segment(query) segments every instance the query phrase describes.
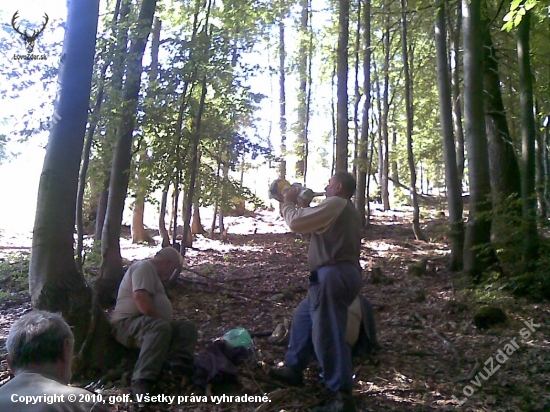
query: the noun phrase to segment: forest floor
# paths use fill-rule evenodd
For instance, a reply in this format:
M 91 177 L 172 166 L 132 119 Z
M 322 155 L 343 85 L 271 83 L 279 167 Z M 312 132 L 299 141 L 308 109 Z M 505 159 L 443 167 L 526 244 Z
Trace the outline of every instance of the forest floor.
M 374 306 L 379 341 L 383 348 L 375 354 L 354 360 L 356 378 L 353 396 L 360 411 L 433 411 L 437 410 L 550 412 L 550 303 L 533 303 L 512 297 L 490 283 L 472 288 L 458 274 L 446 271 L 449 250 L 446 241 L 447 220 L 434 212 L 423 219 L 423 228 L 430 242 L 415 241 L 410 225 L 410 214 L 406 212 L 383 212 L 374 210 L 372 223 L 364 232 L 361 258 L 364 280 L 361 292 Z M 148 411 L 307 411 L 326 400 L 328 395 L 319 376 L 319 367 L 315 363 L 306 371 L 304 388 L 287 387 L 270 379 L 265 370 L 284 360 L 285 347 L 269 344 L 268 337 L 278 323 L 291 318 L 293 310 L 307 292 L 307 239 L 289 232 L 277 213 L 264 212 L 251 216 L 230 218 L 227 237 L 221 241 L 199 237 L 187 254 L 186 267 L 178 284 L 169 290 L 176 317 L 194 321 L 200 330 L 198 353 L 203 352 L 209 343 L 235 327 L 245 327 L 254 337 L 255 348 L 247 360 L 239 365 L 239 380 L 237 384 L 213 387 L 213 395 L 266 395 L 267 402 L 228 402 L 219 404 L 205 402 L 205 389 L 164 373 L 159 389 L 160 394 L 176 396 L 175 402 L 146 406 Z M 12 321 L 30 309 L 28 293 L 16 288 L 17 276 L 24 278 L 26 265 L 20 260 L 27 249 L 0 232 L 0 361 L 0 385 L 9 380 L 3 345 Z M 471 321 L 476 310 L 488 304 L 502 308 L 508 316 L 506 323 L 481 331 Z M 93 383 L 88 387 L 101 393 L 107 402 L 117 395 L 130 394 L 128 373 L 121 378 L 104 384 Z M 129 260 L 151 256 L 158 247 L 136 246 L 124 240 L 122 249 Z M 426 273 L 419 276 L 410 274 L 409 266 L 428 257 Z M 112 411 L 137 411 L 135 404 L 122 401 L 110 405 Z M 372 268 L 381 268 L 382 277 L 373 277 Z M 477 361 L 485 365 L 471 373 Z

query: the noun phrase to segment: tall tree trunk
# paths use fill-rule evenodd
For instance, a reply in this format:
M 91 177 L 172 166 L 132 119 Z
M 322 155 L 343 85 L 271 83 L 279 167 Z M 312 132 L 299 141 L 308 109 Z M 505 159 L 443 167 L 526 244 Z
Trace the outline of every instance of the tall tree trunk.
M 376 95 L 374 99 L 377 104 L 377 110 L 373 112 L 377 114 L 378 123 L 376 139 L 373 138 L 372 149 L 373 149 L 370 161 L 371 165 L 374 160 L 374 148 L 375 142 L 377 145 L 378 162 L 377 165 L 377 174 L 373 173 L 373 179 L 378 185 L 378 192 L 381 193 L 381 177 L 383 173 L 382 169 L 383 161 L 383 152 L 382 148 L 384 121 L 384 108 L 382 92 L 381 75 L 377 67 L 376 59 L 372 60 L 375 77 L 374 83 L 376 86 Z M 367 186 L 369 186 L 370 180 L 370 175 L 367 181 Z M 378 193 L 376 196 L 376 200 L 381 202 L 381 198 L 378 200 Z M 373 130 L 374 128 L 374 120 L 375 116 L 373 116 Z M 378 176 L 378 180 L 377 182 L 376 176 Z
M 193 204 L 193 211 L 191 229 L 191 234 L 203 234 L 206 232 L 201 222 L 200 210 L 200 206 L 199 202 L 195 200 Z
M 359 52 L 361 45 L 361 2 L 357 2 L 357 24 L 355 36 L 356 36 L 354 56 L 355 57 L 354 72 L 354 94 L 355 98 L 354 103 L 354 112 L 353 116 L 354 128 L 354 152 L 353 171 L 352 173 L 357 179 L 358 175 L 357 160 L 358 162 L 360 148 L 359 147 L 359 109 L 361 97 L 361 93 L 359 83 L 359 75 L 360 59 Z M 357 196 L 354 201 L 357 208 Z
M 484 38 L 485 63 L 484 68 L 485 106 L 485 116 L 488 144 L 492 197 L 495 209 L 504 202 L 509 203 L 511 196 L 519 196 L 521 189 L 521 183 L 519 167 L 509 129 L 502 97 L 497 55 L 491 39 L 490 28 L 488 27 L 489 21 L 484 19 L 482 24 L 485 29 Z
M 300 36 L 299 45 L 298 67 L 299 81 L 299 85 L 297 98 L 298 102 L 298 108 L 297 112 L 298 116 L 297 129 L 296 131 L 297 135 L 295 150 L 297 160 L 295 166 L 296 178 L 305 180 L 306 152 L 306 147 L 308 139 L 307 131 L 307 127 L 309 115 L 308 94 L 307 85 L 308 87 L 308 74 L 309 56 L 308 47 L 310 46 L 309 37 L 309 0 L 301 0 L 301 15 L 299 31 Z
M 136 199 L 134 205 L 131 228 L 132 238 L 132 243 L 143 243 L 154 244 L 154 240 L 151 237 L 145 230 L 143 222 L 144 218 L 145 200 L 146 196 L 149 191 L 149 179 L 146 175 L 143 167 L 148 159 L 147 148 L 143 148 L 140 154 L 140 160 L 137 167 Z M 155 16 L 153 24 L 151 47 L 151 67 L 149 75 L 149 85 L 147 95 L 156 96 L 155 90 L 154 90 L 158 72 L 158 55 L 160 42 L 161 22 L 159 18 Z
M 220 201 L 221 193 L 220 173 L 221 167 L 221 162 L 218 158 L 216 173 L 215 178 L 215 200 L 213 214 L 211 227 L 210 232 L 210 237 L 213 237 L 214 231 L 215 231 L 216 223 Z
M 111 114 L 107 117 L 106 128 L 106 133 L 101 145 L 100 174 L 103 183 L 103 187 L 99 194 L 98 209 L 94 238 L 94 248 L 100 249 L 108 201 L 111 163 L 113 154 L 113 147 L 116 139 L 117 129 L 120 122 L 119 107 L 122 91 L 125 63 L 127 54 L 128 40 L 128 25 L 127 21 L 130 10 L 131 0 L 121 0 L 119 18 L 115 29 L 116 37 L 112 59 L 112 75 L 106 101 L 106 111 Z
M 39 187 L 32 245 L 29 279 L 30 292 L 33 308 L 63 313 L 69 324 L 74 325 L 75 349 L 79 349 L 83 342 L 90 324 L 92 303 L 92 294 L 82 274 L 75 265 L 74 246 L 75 214 L 79 169 L 87 121 L 99 10 L 99 0 L 77 0 L 68 3 L 68 14 L 63 46 L 63 58 L 60 65 L 58 82 L 59 86 L 56 111 L 60 118 L 51 129 L 42 171 Z
M 533 88 L 533 82 L 530 59 L 530 29 L 531 11 L 526 11 L 518 27 L 517 45 L 519 68 L 519 82 L 521 109 L 522 160 L 522 189 L 521 193 L 522 205 L 523 262 L 525 270 L 532 271 L 538 257 L 538 236 L 536 220 L 535 164 L 535 151 L 536 131 L 534 115 Z
M 175 185 L 172 196 L 172 203 L 171 218 L 170 220 L 171 224 L 169 232 L 172 236 L 172 246 L 178 250 L 180 250 L 179 245 L 177 241 L 178 233 L 178 220 L 179 200 L 181 181 L 181 170 L 179 170 Z
M 445 168 L 445 175 L 449 213 L 450 227 L 451 251 L 449 270 L 454 271 L 461 270 L 463 262 L 464 231 L 463 216 L 463 206 L 460 183 L 456 159 L 455 144 L 452 125 L 452 101 L 446 38 L 445 9 L 446 1 L 440 3 L 437 13 L 435 29 L 435 39 L 438 77 L 440 114 L 443 139 L 443 148 Z
M 191 149 L 192 160 L 190 166 L 191 172 L 185 205 L 186 208 L 184 216 L 184 222 L 183 239 L 188 239 L 190 232 L 190 226 L 191 216 L 196 179 L 199 167 L 199 153 L 198 149 L 201 137 L 202 127 L 202 118 L 204 111 L 206 95 L 208 89 L 205 77 L 202 82 L 202 89 L 197 116 L 195 123 L 195 129 L 193 135 L 193 145 Z M 188 245 L 184 242 L 182 242 L 181 254 L 185 257 L 186 248 Z
M 136 198 L 133 211 L 131 229 L 132 243 L 147 243 L 151 245 L 155 242 L 146 231 L 144 225 L 144 219 L 145 199 L 148 188 L 148 178 L 144 175 L 142 167 L 148 157 L 146 152 L 141 152 L 138 170 L 136 193 Z
M 481 0 L 462 0 L 464 65 L 465 140 L 467 148 L 470 192 L 468 221 L 466 227 L 464 255 L 464 273 L 476 281 L 480 280 L 483 273 L 492 262 L 492 256 L 485 255 L 483 248 L 490 248 L 491 234 L 491 218 L 490 177 L 489 173 L 487 141 L 485 126 L 483 95 L 483 50 L 481 16 L 480 10 Z
M 412 101 L 411 94 L 412 84 L 410 76 L 410 71 L 408 59 L 407 32 L 407 23 L 406 0 L 401 0 L 402 16 L 402 47 L 405 84 L 405 101 L 407 124 L 407 150 L 409 167 L 411 176 L 410 181 L 410 193 L 412 198 L 413 210 L 413 219 L 412 226 L 414 234 L 417 240 L 427 241 L 420 227 L 420 212 L 416 187 L 416 172 L 413 149 L 413 140 L 412 136 L 413 130 L 413 124 Z
M 166 226 L 165 219 L 167 206 L 168 192 L 170 184 L 169 183 L 169 179 L 167 179 L 165 186 L 162 193 L 161 202 L 159 212 L 159 232 L 161 236 L 162 240 L 162 248 L 170 246 L 170 238 Z
M 96 284 L 96 289 L 103 303 L 108 303 L 115 299 L 118 287 L 123 275 L 122 259 L 120 252 L 120 238 L 122 217 L 129 180 L 129 172 L 131 164 L 131 153 L 142 67 L 142 60 L 151 27 L 156 6 L 156 0 L 143 0 L 138 18 L 138 22 L 127 57 L 126 72 L 126 78 L 123 90 L 121 114 L 113 157 L 107 209 L 102 238 L 102 262 L 100 276 Z
M 367 154 L 369 135 L 369 121 L 371 105 L 371 72 L 370 68 L 371 64 L 371 0 L 365 0 L 363 17 L 364 21 L 363 39 L 364 47 L 363 72 L 363 91 L 365 99 L 363 105 L 361 137 L 358 156 L 360 160 L 359 164 L 357 181 L 356 206 L 359 212 L 360 217 L 361 227 L 365 227 L 367 222 L 365 206 L 368 205 L 367 180 L 370 180 L 370 166 L 368 163 Z M 372 158 L 372 149 L 371 151 L 371 160 Z
M 311 7 L 309 7 L 309 28 L 308 65 L 308 72 L 307 77 L 308 81 L 307 88 L 306 114 L 305 133 L 306 139 L 305 143 L 304 166 L 304 178 L 303 176 L 304 185 L 307 186 L 307 178 L 309 150 L 309 127 L 311 111 L 312 90 L 313 78 L 312 73 L 314 48 L 313 41 L 312 14 Z
M 99 76 L 99 86 L 94 107 L 90 116 L 88 129 L 86 135 L 83 154 L 82 155 L 82 163 L 80 169 L 77 196 L 76 216 L 77 236 L 77 242 L 76 261 L 79 271 L 83 273 L 83 240 L 84 236 L 83 219 L 83 210 L 84 196 L 86 185 L 86 178 L 89 166 L 91 149 L 96 128 L 100 118 L 100 112 L 104 96 L 105 82 L 105 76 L 108 68 L 112 62 L 112 49 L 109 53 L 110 57 L 104 62 Z M 121 4 L 121 0 L 117 0 L 111 24 L 112 34 L 116 33 L 115 27 Z M 106 54 L 109 43 L 105 42 L 100 55 Z
M 389 86 L 390 78 L 389 74 L 390 66 L 390 49 L 391 45 L 390 36 L 390 18 L 388 14 L 386 17 L 386 25 L 384 37 L 384 85 L 383 100 L 382 104 L 383 110 L 381 118 L 381 139 L 379 145 L 379 163 L 380 185 L 381 198 L 383 205 L 385 211 L 390 210 L 388 168 L 389 163 L 388 159 L 389 153 L 389 125 L 388 125 L 390 105 L 389 90 L 390 90 Z
M 336 172 L 347 171 L 348 165 L 348 93 L 347 89 L 348 81 L 348 52 L 349 30 L 349 12 L 350 4 L 349 0 L 339 0 L 339 24 L 338 28 L 339 32 L 337 54 L 337 127 L 336 150 Z
M 492 237 L 499 249 L 504 249 L 505 253 L 500 254 L 501 262 L 508 261 L 517 261 L 521 258 L 516 246 L 519 240 L 517 236 L 517 228 L 521 223 L 521 206 L 515 201 L 519 198 L 521 191 L 521 180 L 519 166 L 509 129 L 502 97 L 497 54 L 491 39 L 490 21 L 486 18 L 481 20 L 484 30 L 484 50 L 485 54 L 484 77 L 485 92 L 484 96 L 486 129 L 488 144 L 490 176 L 493 207 Z
M 337 62 L 336 58 L 334 58 L 332 64 L 333 62 L 333 69 L 331 77 L 331 120 L 332 126 L 331 130 L 332 134 L 332 145 L 333 153 L 331 161 L 331 175 L 334 174 L 335 168 L 335 163 L 337 148 L 337 121 L 336 117 L 337 113 L 336 106 L 336 102 L 334 92 L 336 82 Z
M 218 224 L 219 228 L 220 236 L 224 236 L 225 230 L 224 220 L 226 209 L 224 205 L 227 203 L 225 185 L 229 183 L 229 166 L 227 160 L 228 155 L 224 155 L 222 170 L 223 175 L 222 178 L 222 182 L 220 191 L 220 195 L 219 220 Z
M 391 163 L 391 179 L 395 184 L 399 184 L 399 174 L 398 170 L 397 153 L 397 132 L 394 130 L 392 134 L 392 153 L 396 153 Z
M 284 20 L 286 12 L 283 0 L 281 0 L 281 6 L 279 28 L 279 89 L 280 93 L 279 97 L 280 119 L 280 126 L 281 142 L 280 146 L 281 156 L 281 162 L 279 168 L 279 178 L 284 179 L 286 178 L 286 137 L 287 131 L 286 108 L 286 93 L 285 89 L 286 85 L 285 74 L 285 61 L 286 57 L 285 44 L 285 25 Z
M 543 161 L 545 173 L 545 197 L 547 208 L 550 209 L 550 155 L 549 151 L 550 145 L 550 114 L 545 119 L 545 125 L 544 134 L 541 145 L 543 148 Z
M 548 165 L 546 161 L 548 157 L 548 148 L 545 141 L 546 138 L 544 130 L 539 130 L 537 134 L 536 151 L 536 168 L 537 172 L 536 179 L 538 213 L 539 221 L 543 224 L 547 224 L 548 215 L 547 192 L 546 184 L 548 177 Z M 540 111 L 536 104 L 536 112 L 540 114 Z
M 452 65 L 451 78 L 453 101 L 453 124 L 456 140 L 458 175 L 462 191 L 462 184 L 464 173 L 465 161 L 464 138 L 464 133 L 462 121 L 462 114 L 460 86 L 460 57 L 461 53 L 460 48 L 460 37 L 462 22 L 462 14 L 460 4 L 456 8 L 456 20 L 449 24 L 453 52 L 452 57 L 453 64 Z
M 110 174 L 108 174 L 105 178 L 102 183 L 102 187 L 98 197 L 98 204 L 96 218 L 96 222 L 94 234 L 94 248 L 98 245 L 100 245 L 104 222 L 106 213 L 108 197 L 108 190 L 109 186 Z

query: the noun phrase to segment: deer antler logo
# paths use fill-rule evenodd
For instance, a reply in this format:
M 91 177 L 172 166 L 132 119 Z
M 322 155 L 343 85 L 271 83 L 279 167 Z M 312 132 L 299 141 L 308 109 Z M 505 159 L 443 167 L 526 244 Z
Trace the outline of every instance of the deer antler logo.
M 48 16 L 45 12 L 44 17 L 44 22 L 41 28 L 36 30 L 33 30 L 32 34 L 28 35 L 26 29 L 24 32 L 20 31 L 20 26 L 16 26 L 16 21 L 19 16 L 19 12 L 16 10 L 12 18 L 11 24 L 15 31 L 21 35 L 26 43 L 26 49 L 28 54 L 32 54 L 35 44 L 36 40 L 38 37 L 44 30 L 49 20 Z

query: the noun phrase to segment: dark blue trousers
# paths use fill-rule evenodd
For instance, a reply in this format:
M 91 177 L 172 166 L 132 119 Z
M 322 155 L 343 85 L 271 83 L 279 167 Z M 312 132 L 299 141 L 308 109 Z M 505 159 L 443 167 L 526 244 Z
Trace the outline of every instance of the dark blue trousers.
M 348 309 L 354 299 L 358 295 L 362 279 L 360 270 L 350 263 L 341 263 L 333 266 L 324 266 L 311 274 L 309 280 L 308 295 L 296 308 L 293 317 L 289 345 L 285 359 L 286 365 L 300 372 L 304 370 L 307 366 L 316 356 L 323 370 L 323 374 L 326 385 L 332 391 L 351 391 L 353 386 L 351 348 L 345 340 L 347 321 Z

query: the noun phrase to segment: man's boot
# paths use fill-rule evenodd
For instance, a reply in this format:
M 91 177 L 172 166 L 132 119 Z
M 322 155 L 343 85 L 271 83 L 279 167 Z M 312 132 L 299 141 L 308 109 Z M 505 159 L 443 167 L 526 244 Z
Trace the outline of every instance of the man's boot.
M 131 382 L 132 395 L 135 402 L 138 402 L 138 404 L 142 404 L 146 402 L 144 402 L 144 396 L 151 396 L 155 395 L 154 390 L 155 385 L 155 381 L 147 379 L 136 379 Z
M 357 411 L 351 392 L 340 391 L 336 393 L 333 400 L 323 405 L 317 407 L 313 409 L 313 412 L 355 412 Z

